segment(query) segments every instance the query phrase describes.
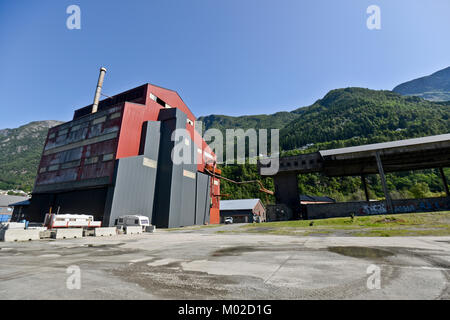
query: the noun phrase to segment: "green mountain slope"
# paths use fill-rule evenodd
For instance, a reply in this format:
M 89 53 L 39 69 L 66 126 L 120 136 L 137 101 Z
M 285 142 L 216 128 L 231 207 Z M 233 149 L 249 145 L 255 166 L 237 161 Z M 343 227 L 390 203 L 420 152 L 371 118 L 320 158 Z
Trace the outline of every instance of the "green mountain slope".
M 43 147 L 49 127 L 50 128 L 63 122 L 50 120 L 51 121 L 39 121 L 30 123 L 15 129 L 6 129 L 0 130 L 0 189 L 20 189 L 26 191 L 31 191 L 34 181 Z
M 447 67 L 428 76 L 423 77 L 406 82 L 399 85 L 394 88 L 393 91 L 403 95 L 418 96 L 431 101 L 450 101 L 450 67 Z
M 289 122 L 298 117 L 298 114 L 290 112 L 278 112 L 270 115 L 258 115 L 240 116 L 236 117 L 221 115 L 212 115 L 200 117 L 196 120 L 203 122 L 203 128 L 206 130 L 210 128 L 215 128 L 225 132 L 226 129 L 247 129 L 251 128 L 258 129 L 268 128 L 279 129 L 283 127 Z
M 309 107 L 301 108 L 293 111 L 298 117 L 286 125 L 280 132 L 280 144 L 285 151 L 297 148 L 313 143 L 324 143 L 339 140 L 354 140 L 344 145 L 379 142 L 446 133 L 450 131 L 450 103 L 439 103 L 427 101 L 416 97 L 405 97 L 390 91 L 381 91 L 358 88 L 346 88 L 333 90 Z

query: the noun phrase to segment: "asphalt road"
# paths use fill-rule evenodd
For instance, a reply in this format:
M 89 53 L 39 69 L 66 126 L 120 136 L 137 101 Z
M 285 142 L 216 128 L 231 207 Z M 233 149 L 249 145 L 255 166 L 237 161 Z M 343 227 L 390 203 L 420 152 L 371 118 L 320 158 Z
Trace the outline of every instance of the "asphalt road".
M 0 242 L 0 299 L 225 299 L 450 299 L 450 237 L 369 237 L 305 237 L 247 234 L 215 233 L 220 230 L 230 230 L 236 225 L 197 229 L 191 228 L 174 231 L 158 230 L 153 234 L 60 240 L 8 243 Z

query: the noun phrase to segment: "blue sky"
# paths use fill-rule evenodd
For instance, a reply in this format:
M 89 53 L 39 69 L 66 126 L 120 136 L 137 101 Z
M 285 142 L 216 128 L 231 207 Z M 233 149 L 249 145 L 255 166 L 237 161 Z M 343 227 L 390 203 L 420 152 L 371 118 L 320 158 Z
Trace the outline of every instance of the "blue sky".
M 103 92 L 112 95 L 147 82 L 177 90 L 196 116 L 214 114 L 236 115 L 270 113 L 293 109 L 311 104 L 332 89 L 353 86 L 390 90 L 399 83 L 434 72 L 450 65 L 450 0 L 421 1 L 417 0 L 328 0 L 184 0 L 114 1 L 110 0 L 80 1 L 36 1 L 0 0 L 0 128 L 15 127 L 36 120 L 70 120 L 74 110 L 92 103 L 99 67 L 104 65 L 107 69 Z M 81 30 L 68 30 L 66 8 L 73 3 L 81 7 Z M 367 7 L 374 4 L 381 8 L 381 30 L 370 30 L 366 27 Z

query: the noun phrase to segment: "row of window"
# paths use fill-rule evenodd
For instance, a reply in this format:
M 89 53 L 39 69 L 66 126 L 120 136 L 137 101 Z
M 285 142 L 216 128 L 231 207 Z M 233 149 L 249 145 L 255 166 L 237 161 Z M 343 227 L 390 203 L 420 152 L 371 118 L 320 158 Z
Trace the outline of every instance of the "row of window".
M 89 123 L 85 123 L 81 124 L 78 124 L 71 127 L 62 129 L 57 132 L 54 132 L 50 134 L 48 138 L 51 139 L 55 138 L 57 136 L 67 135 L 69 133 L 69 129 L 71 133 L 80 130 L 81 128 L 85 128 L 88 124 Z M 106 116 L 99 117 L 92 120 L 91 125 L 94 125 L 105 122 L 107 120 L 107 116 L 105 115 Z M 115 119 L 121 116 L 121 112 L 117 112 L 113 113 L 109 116 L 110 121 L 111 120 Z
M 56 171 L 60 169 L 66 169 L 76 167 L 80 165 L 80 160 L 76 160 L 78 161 L 73 161 L 64 163 L 60 165 L 60 164 L 51 165 L 47 167 L 44 167 L 40 168 L 39 173 L 42 173 Z M 99 156 L 93 156 L 95 157 L 86 158 L 84 162 L 84 165 L 88 165 L 97 163 L 99 160 Z M 114 155 L 115 154 L 111 153 L 109 154 L 105 154 L 101 157 L 103 162 L 109 161 L 114 159 Z
M 171 106 L 155 95 L 151 93 L 150 94 L 150 98 L 165 108 L 172 108 L 172 106 Z M 194 126 L 194 121 L 187 119 L 187 123 L 188 123 L 192 126 Z
M 280 165 L 280 167 L 291 167 L 291 162 L 281 162 Z M 316 160 L 312 159 L 309 160 L 309 165 L 312 165 L 316 163 L 320 163 L 322 161 L 319 159 Z M 298 167 L 299 165 L 299 161 L 293 161 L 293 163 L 292 163 L 294 167 Z M 301 166 L 306 166 L 307 162 L 306 160 L 302 160 L 301 162 Z

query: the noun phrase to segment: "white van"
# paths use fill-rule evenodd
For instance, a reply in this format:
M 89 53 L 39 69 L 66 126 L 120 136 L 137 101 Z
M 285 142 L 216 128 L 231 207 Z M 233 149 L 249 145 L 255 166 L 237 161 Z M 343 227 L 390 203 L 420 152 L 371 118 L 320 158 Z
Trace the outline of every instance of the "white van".
M 133 215 L 125 215 L 117 218 L 115 222 L 115 225 L 122 228 L 128 226 L 141 226 L 144 232 L 146 228 L 150 226 L 149 218 L 147 216 Z

